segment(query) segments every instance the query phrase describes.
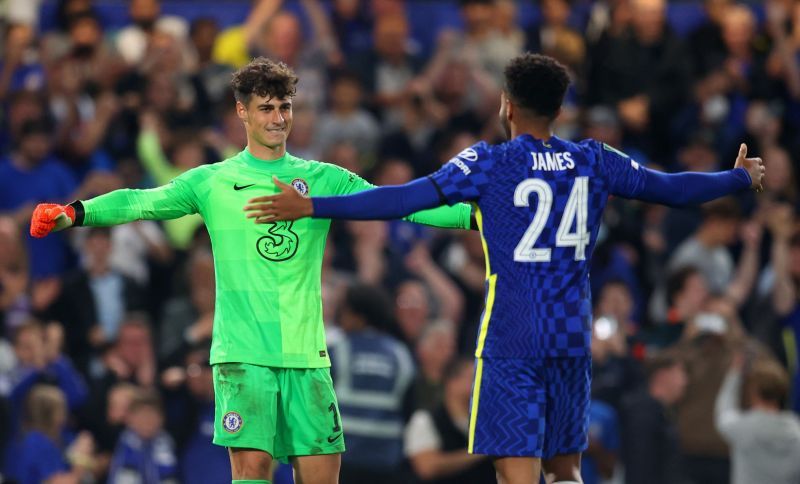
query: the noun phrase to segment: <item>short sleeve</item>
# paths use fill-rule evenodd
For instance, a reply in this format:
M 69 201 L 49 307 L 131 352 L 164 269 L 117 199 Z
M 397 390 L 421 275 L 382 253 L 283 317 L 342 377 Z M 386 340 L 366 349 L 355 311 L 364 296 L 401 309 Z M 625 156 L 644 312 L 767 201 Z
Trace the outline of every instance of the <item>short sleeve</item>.
M 639 196 L 643 190 L 645 184 L 646 174 L 646 170 L 626 154 L 604 143 L 600 143 L 599 151 L 600 153 L 600 162 L 603 168 L 609 188 L 610 194 L 626 198 L 635 198 Z
M 427 410 L 417 410 L 410 419 L 405 429 L 404 448 L 404 452 L 407 457 L 412 457 L 423 452 L 441 450 L 441 440 L 436 430 L 432 416 Z
M 450 205 L 460 202 L 478 200 L 489 181 L 489 170 L 493 163 L 491 146 L 484 142 L 479 142 L 461 152 L 445 164 L 437 171 L 430 176 L 444 200 Z

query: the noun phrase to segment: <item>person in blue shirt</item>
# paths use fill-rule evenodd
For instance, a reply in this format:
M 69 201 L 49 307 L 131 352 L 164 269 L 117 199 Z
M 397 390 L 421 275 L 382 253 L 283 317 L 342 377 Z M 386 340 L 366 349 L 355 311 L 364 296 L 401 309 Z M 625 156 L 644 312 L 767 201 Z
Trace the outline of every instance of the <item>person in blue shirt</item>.
M 600 484 L 604 480 L 612 478 L 617 460 L 620 444 L 620 430 L 616 411 L 609 405 L 597 400 L 592 400 L 590 405 L 589 428 L 589 445 L 587 451 L 583 454 L 581 462 L 581 474 L 584 484 Z
M 214 392 L 211 368 L 209 364 L 209 346 L 206 341 L 186 355 L 185 380 L 186 386 L 193 400 L 192 407 L 189 411 L 195 414 L 194 421 L 190 423 L 190 427 L 194 430 L 184 448 L 180 461 L 180 469 L 182 481 L 187 483 L 200 482 L 211 484 L 229 484 L 231 480 L 231 471 L 228 453 L 226 449 L 212 443 L 214 423 Z
M 108 478 L 109 484 L 121 484 L 129 482 L 136 482 L 144 484 L 165 484 L 178 482 L 178 464 L 172 439 L 163 429 L 163 410 L 161 400 L 157 392 L 143 389 L 134 398 L 129 409 L 126 428 L 121 435 L 111 460 Z
M 342 457 L 341 481 L 353 484 L 381 483 L 386 484 L 405 482 L 400 472 L 403 456 L 403 429 L 411 411 L 411 389 L 415 374 L 413 357 L 405 345 L 387 332 L 393 320 L 389 297 L 380 290 L 366 285 L 359 284 L 349 287 L 336 319 L 345 334 L 329 346 L 331 361 L 331 374 L 337 396 L 342 425 L 348 432 L 347 441 L 348 451 Z
M 590 408 L 591 363 L 590 350 L 592 313 L 589 269 L 603 211 L 610 195 L 670 205 L 700 204 L 750 187 L 760 189 L 764 171 L 761 158 L 747 158 L 747 147 L 742 143 L 734 169 L 717 173 L 661 173 L 642 166 L 622 152 L 591 139 L 576 143 L 553 136 L 553 126 L 570 82 L 566 68 L 551 57 L 528 53 L 515 57 L 505 69 L 499 116 L 509 140 L 494 146 L 482 141 L 462 151 L 435 173 L 400 186 L 388 186 L 345 197 L 306 198 L 275 177 L 280 194 L 253 198 L 243 209 L 258 224 L 311 216 L 319 218 L 378 219 L 396 218 L 417 210 L 465 201 L 473 202 L 478 227 L 483 238 L 487 273 L 485 308 L 477 341 L 476 366 L 469 432 L 469 452 L 495 456 L 495 466 L 503 482 L 511 484 L 536 482 L 543 469 L 551 483 L 580 483 L 580 453 L 586 450 Z
M 25 402 L 23 414 L 23 430 L 20 436 L 11 441 L 5 456 L 4 472 L 8 478 L 23 484 L 42 484 L 58 478 L 60 482 L 79 482 L 90 470 L 93 465 L 93 440 L 88 433 L 81 433 L 67 446 L 68 439 L 65 427 L 68 414 L 65 396 L 58 388 L 50 385 L 38 385 L 32 388 Z
M 24 123 L 18 136 L 13 140 L 15 149 L 10 156 L 0 161 L 0 213 L 10 215 L 19 222 L 28 220 L 36 203 L 45 200 L 68 200 L 78 194 L 78 184 L 72 172 L 59 160 L 50 155 L 52 132 L 50 124 L 42 120 L 31 120 Z M 68 248 L 65 236 L 58 234 L 55 238 L 38 239 L 28 236 L 26 240 L 29 259 L 30 272 L 33 280 L 62 274 L 68 267 Z

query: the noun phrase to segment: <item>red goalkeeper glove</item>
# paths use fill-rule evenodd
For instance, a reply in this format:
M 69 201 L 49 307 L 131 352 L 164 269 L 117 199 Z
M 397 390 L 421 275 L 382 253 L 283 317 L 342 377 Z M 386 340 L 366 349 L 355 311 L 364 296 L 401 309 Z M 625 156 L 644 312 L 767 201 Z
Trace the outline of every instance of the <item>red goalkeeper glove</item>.
M 73 225 L 75 221 L 76 217 L 75 209 L 69 205 L 66 206 L 57 204 L 46 203 L 44 204 L 38 204 L 32 214 L 30 229 L 30 233 L 33 237 L 40 238 L 44 237 L 51 232 L 63 230 Z

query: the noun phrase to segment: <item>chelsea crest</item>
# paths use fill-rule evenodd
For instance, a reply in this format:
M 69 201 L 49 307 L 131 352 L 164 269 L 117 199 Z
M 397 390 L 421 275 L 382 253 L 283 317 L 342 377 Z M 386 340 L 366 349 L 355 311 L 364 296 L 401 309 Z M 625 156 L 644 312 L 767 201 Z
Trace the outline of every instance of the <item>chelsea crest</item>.
M 291 181 L 291 184 L 297 192 L 303 196 L 308 196 L 309 191 L 309 187 L 307 182 L 303 179 L 299 178 L 295 178 L 295 179 Z
M 229 412 L 224 415 L 222 420 L 223 426 L 226 431 L 230 433 L 234 433 L 238 432 L 241 428 L 243 423 L 242 417 L 236 412 Z

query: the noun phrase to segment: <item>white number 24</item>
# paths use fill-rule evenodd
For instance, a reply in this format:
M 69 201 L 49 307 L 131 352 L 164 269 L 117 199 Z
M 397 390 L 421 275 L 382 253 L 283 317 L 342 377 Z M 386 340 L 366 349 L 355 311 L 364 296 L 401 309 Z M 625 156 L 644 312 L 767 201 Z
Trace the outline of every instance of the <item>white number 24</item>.
M 519 207 L 526 207 L 530 205 L 529 197 L 532 193 L 536 193 L 538 202 L 534 216 L 532 221 L 514 250 L 514 260 L 518 262 L 549 262 L 551 258 L 551 248 L 534 248 L 539 237 L 544 229 L 551 212 L 553 201 L 553 193 L 549 184 L 541 179 L 532 178 L 522 181 L 516 188 L 514 194 L 514 206 Z M 590 241 L 590 235 L 587 229 L 588 207 L 588 177 L 582 176 L 576 178 L 557 231 L 555 243 L 557 247 L 575 247 L 575 253 L 574 260 L 579 261 L 586 259 L 586 247 Z M 575 231 L 570 231 L 574 223 Z

